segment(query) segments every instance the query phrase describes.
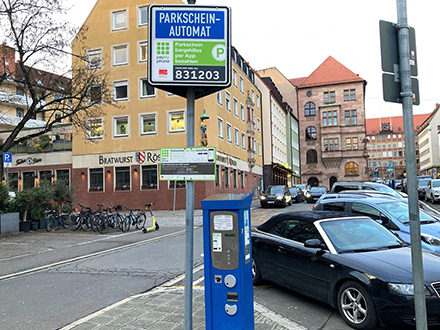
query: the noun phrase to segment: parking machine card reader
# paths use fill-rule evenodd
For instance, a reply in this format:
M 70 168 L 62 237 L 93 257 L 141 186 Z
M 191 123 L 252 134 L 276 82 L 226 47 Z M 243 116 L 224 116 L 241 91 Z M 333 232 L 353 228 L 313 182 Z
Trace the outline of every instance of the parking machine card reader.
M 239 233 L 238 218 L 237 213 L 225 211 L 211 212 L 210 230 L 211 236 L 211 250 L 212 264 L 214 268 L 222 270 L 232 270 L 238 268 L 239 260 Z

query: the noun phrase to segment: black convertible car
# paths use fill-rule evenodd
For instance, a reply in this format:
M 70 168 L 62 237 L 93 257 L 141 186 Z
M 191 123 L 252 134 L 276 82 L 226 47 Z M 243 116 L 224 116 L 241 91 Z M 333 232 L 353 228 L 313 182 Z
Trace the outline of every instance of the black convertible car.
M 276 215 L 252 232 L 253 277 L 255 285 L 267 280 L 322 301 L 338 309 L 340 314 L 347 324 L 356 329 L 371 329 L 378 325 L 405 324 L 415 325 L 414 297 L 410 248 L 402 241 L 378 223 L 367 217 L 354 217 L 341 212 L 313 211 L 309 212 L 292 212 Z M 428 252 L 423 252 L 425 291 L 428 325 L 440 325 L 440 258 Z

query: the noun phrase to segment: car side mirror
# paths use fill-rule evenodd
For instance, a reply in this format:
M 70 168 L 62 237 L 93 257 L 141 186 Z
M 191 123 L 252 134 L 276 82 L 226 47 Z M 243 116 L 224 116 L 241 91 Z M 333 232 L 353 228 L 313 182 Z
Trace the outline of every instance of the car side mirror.
M 324 247 L 324 246 L 321 241 L 322 240 L 316 239 L 310 239 L 305 241 L 304 246 L 308 248 L 313 248 L 320 249 Z

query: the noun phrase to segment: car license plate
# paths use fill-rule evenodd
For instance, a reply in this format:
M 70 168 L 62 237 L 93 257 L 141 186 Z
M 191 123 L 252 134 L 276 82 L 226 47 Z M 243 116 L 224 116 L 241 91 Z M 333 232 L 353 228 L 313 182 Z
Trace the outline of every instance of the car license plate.
M 267 203 L 274 203 L 274 201 L 267 201 Z

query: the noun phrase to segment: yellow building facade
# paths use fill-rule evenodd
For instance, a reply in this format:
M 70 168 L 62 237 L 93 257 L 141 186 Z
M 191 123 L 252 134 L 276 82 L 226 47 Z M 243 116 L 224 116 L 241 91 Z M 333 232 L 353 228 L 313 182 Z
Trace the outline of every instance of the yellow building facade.
M 76 199 L 79 203 L 94 207 L 95 203 L 119 203 L 129 207 L 142 207 L 145 203 L 154 202 L 158 209 L 185 208 L 185 182 L 159 181 L 160 148 L 185 148 L 188 134 L 187 121 L 186 99 L 153 87 L 147 83 L 148 6 L 154 3 L 137 0 L 119 1 L 99 0 L 83 25 L 84 40 L 80 32 L 72 45 L 74 53 L 86 53 L 90 70 L 106 70 L 113 92 L 114 106 L 106 106 L 100 117 L 88 118 L 89 130 L 87 134 L 78 133 L 73 136 L 72 165 L 72 180 L 76 193 Z M 262 180 L 261 94 L 255 84 L 254 71 L 233 47 L 232 58 L 231 87 L 197 100 L 195 104 L 195 146 L 217 147 L 217 181 L 195 182 L 195 207 L 199 209 L 201 200 L 214 193 L 252 193 L 256 196 Z M 101 82 L 97 82 L 90 92 L 90 97 L 99 97 Z M 153 4 L 183 4 L 178 1 L 157 1 Z

